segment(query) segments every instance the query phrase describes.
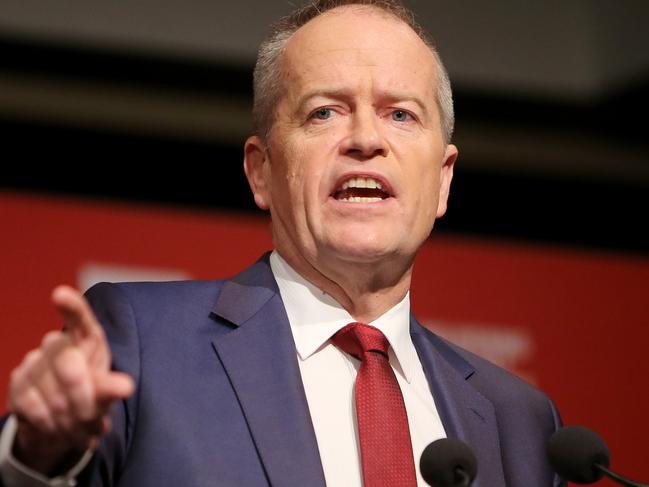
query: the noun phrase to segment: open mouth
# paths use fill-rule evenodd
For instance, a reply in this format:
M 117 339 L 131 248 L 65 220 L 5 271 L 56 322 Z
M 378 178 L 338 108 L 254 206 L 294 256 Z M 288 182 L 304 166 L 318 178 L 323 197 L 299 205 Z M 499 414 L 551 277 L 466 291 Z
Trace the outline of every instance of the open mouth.
M 333 193 L 331 196 L 338 201 L 357 203 L 372 203 L 379 202 L 388 198 L 391 196 L 388 189 L 384 183 L 372 177 L 360 176 L 346 178 Z

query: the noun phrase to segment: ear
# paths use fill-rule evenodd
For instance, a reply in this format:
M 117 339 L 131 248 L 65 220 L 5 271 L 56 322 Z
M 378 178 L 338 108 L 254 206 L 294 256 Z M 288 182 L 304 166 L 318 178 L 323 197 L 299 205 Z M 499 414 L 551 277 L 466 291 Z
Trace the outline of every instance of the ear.
M 270 206 L 270 166 L 266 146 L 258 135 L 253 135 L 246 140 L 244 148 L 244 171 L 253 194 L 255 202 L 260 209 L 267 210 Z
M 458 156 L 458 150 L 456 146 L 452 144 L 448 144 L 446 149 L 440 175 L 440 188 L 437 213 L 436 216 L 438 218 L 444 215 L 447 209 L 447 205 L 451 183 L 453 175 L 454 164 Z

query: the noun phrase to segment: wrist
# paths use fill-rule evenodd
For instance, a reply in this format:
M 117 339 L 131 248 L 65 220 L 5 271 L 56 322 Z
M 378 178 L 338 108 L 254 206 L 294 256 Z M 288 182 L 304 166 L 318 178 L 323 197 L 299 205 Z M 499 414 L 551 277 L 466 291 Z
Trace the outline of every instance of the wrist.
M 15 442 L 17 427 L 17 421 L 15 416 L 11 414 L 0 431 L 0 485 L 15 486 L 46 487 L 75 487 L 77 483 L 76 479 L 87 466 L 94 454 L 94 450 L 88 449 L 78 463 L 71 469 L 55 477 L 49 477 L 33 469 L 22 463 L 13 456 L 13 449 Z
M 19 462 L 29 468 L 47 477 L 56 477 L 67 472 L 80 462 L 90 445 L 77 446 L 71 439 L 52 434 L 45 434 L 33 430 L 31 426 L 25 424 L 18 420 L 16 433 L 11 451 L 11 455 Z

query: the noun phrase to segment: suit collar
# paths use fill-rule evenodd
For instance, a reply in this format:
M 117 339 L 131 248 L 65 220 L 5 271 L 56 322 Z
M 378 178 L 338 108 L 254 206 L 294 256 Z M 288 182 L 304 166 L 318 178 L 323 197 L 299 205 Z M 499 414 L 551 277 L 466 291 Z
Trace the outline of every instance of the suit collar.
M 295 485 L 324 486 L 325 482 L 314 432 L 298 366 L 294 343 L 284 308 L 268 263 L 267 254 L 254 265 L 225 283 L 213 311 L 213 316 L 218 323 L 226 320 L 235 329 L 212 340 L 212 344 L 230 380 L 235 391 L 269 481 L 270 485 Z
M 271 485 L 297 485 L 324 486 L 324 478 L 315 436 L 297 362 L 295 346 L 284 307 L 266 255 L 252 266 L 225 283 L 213 311 L 216 321 L 226 320 L 235 329 L 213 340 L 213 346 L 233 385 Z M 448 436 L 459 438 L 471 446 L 478 460 L 479 472 L 474 487 L 493 487 L 505 485 L 494 405 L 469 383 L 476 373 L 474 367 L 446 342 L 420 325 L 415 318 L 411 317 L 411 335 Z
M 269 257 L 270 265 L 286 310 L 299 357 L 304 360 L 327 345 L 331 337 L 338 331 L 348 324 L 356 321 L 344 307 L 332 297 L 304 278 L 283 259 L 275 250 Z M 409 292 L 402 300 L 375 320 L 367 324 L 377 328 L 385 335 L 389 342 L 396 360 L 395 371 L 402 376 L 410 383 L 416 367 L 421 367 L 409 332 L 410 306 Z
M 470 383 L 477 373 L 474 367 L 445 341 L 422 326 L 412 316 L 411 321 L 411 334 L 441 418 L 448 436 L 460 439 L 470 446 L 478 461 L 478 476 L 472 485 L 476 487 L 493 487 L 506 485 L 502 466 L 498 428 L 494 405 Z
M 239 326 L 247 321 L 253 316 L 272 298 L 278 293 L 277 285 L 270 269 L 269 260 L 270 253 L 266 253 L 254 264 L 232 278 L 224 282 L 223 288 L 212 311 L 213 315 L 226 319 L 235 326 Z

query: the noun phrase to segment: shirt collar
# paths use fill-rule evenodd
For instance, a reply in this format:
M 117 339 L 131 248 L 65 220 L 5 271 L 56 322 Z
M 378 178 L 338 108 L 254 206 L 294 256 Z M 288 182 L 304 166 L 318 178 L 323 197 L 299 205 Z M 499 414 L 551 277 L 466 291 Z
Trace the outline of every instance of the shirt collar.
M 329 344 L 330 337 L 346 325 L 356 320 L 332 297 L 305 279 L 292 268 L 277 252 L 273 251 L 270 257 L 270 265 L 281 295 L 292 331 L 298 355 L 301 360 L 305 360 L 312 355 Z M 408 292 L 401 301 L 377 319 L 368 324 L 383 332 L 389 342 L 398 364 L 397 371 L 401 372 L 409 383 L 413 376 L 414 368 L 419 362 L 409 333 L 410 305 Z

